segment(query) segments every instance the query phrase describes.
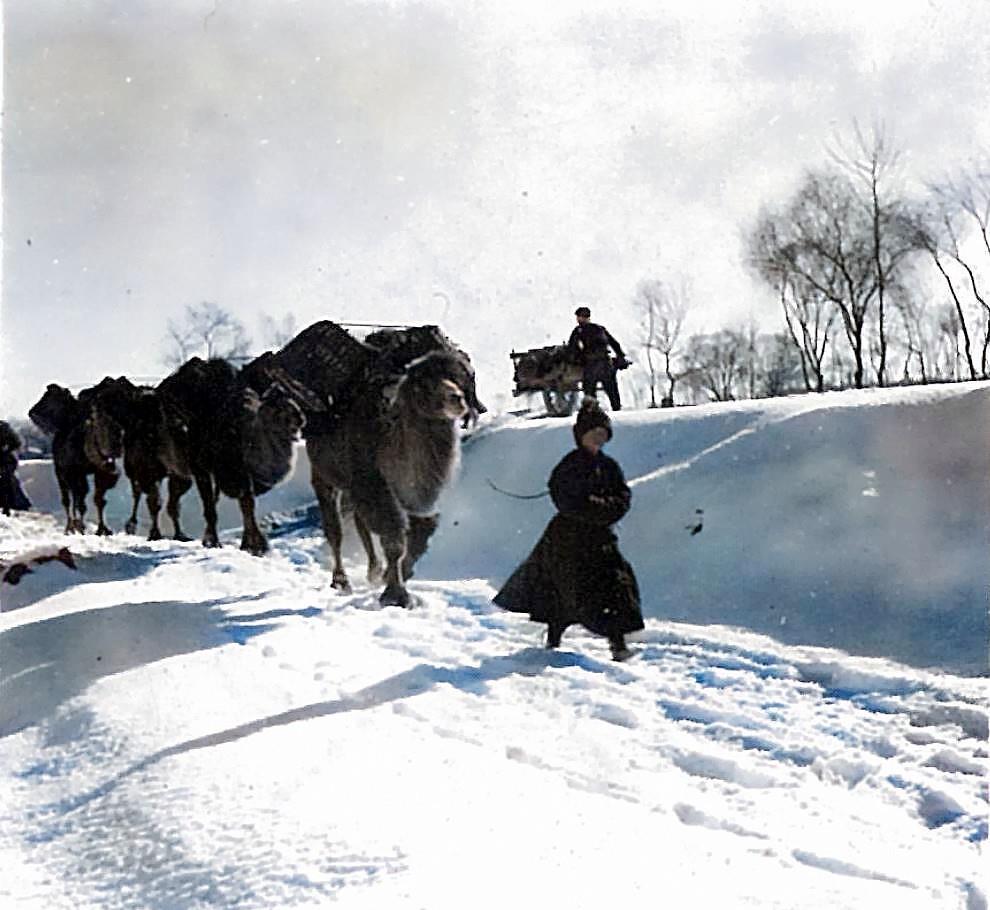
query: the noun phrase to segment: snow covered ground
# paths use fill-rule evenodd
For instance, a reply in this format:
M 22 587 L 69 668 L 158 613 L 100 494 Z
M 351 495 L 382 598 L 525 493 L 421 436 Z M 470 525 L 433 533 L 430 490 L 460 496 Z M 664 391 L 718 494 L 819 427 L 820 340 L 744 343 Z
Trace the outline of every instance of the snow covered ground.
M 496 419 L 466 443 L 461 477 L 444 502 L 444 523 L 415 580 L 416 610 L 381 609 L 371 588 L 344 597 L 329 593 L 323 540 L 306 522 L 282 522 L 267 558 L 133 536 L 64 538 L 59 519 L 37 514 L 0 519 L 0 560 L 23 559 L 34 570 L 0 592 L 0 905 L 22 908 L 488 907 L 903 908 L 987 910 L 987 551 L 990 520 L 990 384 L 927 389 L 867 392 L 618 415 L 611 450 L 633 483 L 634 508 L 619 530 L 621 546 L 639 573 L 648 621 L 629 663 L 611 663 L 605 643 L 572 628 L 558 653 L 540 648 L 541 628 L 490 606 L 495 588 L 536 539 L 551 509 L 545 499 L 513 500 L 490 487 L 539 493 L 550 467 L 571 445 L 569 421 Z M 69 545 L 75 565 L 28 561 Z

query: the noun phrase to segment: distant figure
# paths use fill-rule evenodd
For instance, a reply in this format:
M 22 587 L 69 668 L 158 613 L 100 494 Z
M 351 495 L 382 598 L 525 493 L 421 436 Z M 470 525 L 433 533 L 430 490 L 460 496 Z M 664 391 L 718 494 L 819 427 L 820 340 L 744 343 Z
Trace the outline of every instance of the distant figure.
M 621 404 L 615 371 L 627 368 L 630 364 L 617 341 L 605 327 L 590 321 L 590 309 L 584 305 L 575 310 L 577 325 L 571 333 L 567 346 L 570 357 L 583 368 L 582 389 L 585 396 L 595 398 L 597 383 L 601 382 L 613 411 L 621 411 Z M 609 356 L 609 346 L 615 353 L 617 359 L 613 362 Z
M 16 470 L 18 462 L 16 452 L 21 446 L 21 438 L 6 421 L 0 421 L 0 511 L 6 516 L 13 510 L 23 511 L 28 509 L 32 506 L 24 493 L 16 476 Z
M 528 558 L 517 568 L 493 600 L 497 605 L 511 611 L 529 613 L 531 620 L 548 624 L 546 647 L 557 648 L 568 625 L 579 623 L 593 633 L 607 637 L 614 661 L 630 657 L 624 635 L 644 628 L 637 582 L 632 568 L 619 552 L 617 538 L 610 527 L 629 511 L 631 494 L 618 463 L 600 451 L 612 435 L 611 422 L 593 398 L 584 399 L 573 430 L 577 446 L 556 465 L 549 479 L 550 494 L 558 510 Z

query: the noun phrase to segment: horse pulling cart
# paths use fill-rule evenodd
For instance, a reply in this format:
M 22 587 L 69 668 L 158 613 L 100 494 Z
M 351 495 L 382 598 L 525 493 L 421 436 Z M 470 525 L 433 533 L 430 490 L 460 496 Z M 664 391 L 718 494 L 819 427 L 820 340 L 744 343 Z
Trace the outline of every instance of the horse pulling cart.
M 521 352 L 511 351 L 510 356 L 514 366 L 514 396 L 537 392 L 541 393 L 548 416 L 563 417 L 571 414 L 580 398 L 580 389 L 582 377 L 582 367 L 570 358 L 566 343 L 531 349 Z

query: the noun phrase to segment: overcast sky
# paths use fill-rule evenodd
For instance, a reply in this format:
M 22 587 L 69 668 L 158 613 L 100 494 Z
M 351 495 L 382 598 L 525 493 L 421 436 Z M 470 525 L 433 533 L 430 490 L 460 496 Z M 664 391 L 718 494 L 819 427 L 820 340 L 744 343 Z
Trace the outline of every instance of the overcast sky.
M 6 0 L 4 6 L 2 414 L 23 414 L 51 380 L 76 387 L 110 374 L 161 375 L 166 323 L 191 303 L 209 299 L 236 312 L 261 347 L 260 316 L 293 313 L 300 327 L 317 319 L 441 324 L 475 359 L 487 398 L 512 387 L 508 350 L 558 342 L 572 329 L 574 305 L 584 303 L 630 348 L 636 340 L 630 298 L 642 278 L 686 276 L 694 289 L 694 329 L 710 329 L 755 316 L 770 326 L 776 317 L 772 295 L 750 279 L 740 260 L 739 237 L 762 204 L 787 196 L 805 168 L 821 163 L 828 138 L 881 117 L 905 154 L 906 173 L 916 181 L 936 178 L 990 147 L 990 47 L 985 0 L 933 0 L 729 3 L 500 0 L 399 2 L 290 0 Z

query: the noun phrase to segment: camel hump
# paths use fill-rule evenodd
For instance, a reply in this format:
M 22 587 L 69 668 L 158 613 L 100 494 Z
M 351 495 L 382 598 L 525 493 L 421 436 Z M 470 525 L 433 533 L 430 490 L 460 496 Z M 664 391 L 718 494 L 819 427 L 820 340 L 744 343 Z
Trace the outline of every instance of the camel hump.
M 130 423 L 137 403 L 142 393 L 141 389 L 124 376 L 120 376 L 115 379 L 107 376 L 97 385 L 81 391 L 78 396 L 81 403 L 93 406 L 122 425 Z
M 81 402 L 88 405 L 94 402 L 107 392 L 116 388 L 118 383 L 115 379 L 109 376 L 105 376 L 100 382 L 93 386 L 82 389 L 78 394 L 77 398 Z
M 364 342 L 376 349 L 391 368 L 399 373 L 415 360 L 429 353 L 437 351 L 445 351 L 458 352 L 457 347 L 437 325 L 408 326 L 400 329 L 381 329 L 368 335 Z
M 204 360 L 198 357 L 193 357 L 164 379 L 157 388 L 169 412 L 185 421 L 199 421 L 208 422 L 215 419 L 222 413 L 238 389 L 237 371 L 228 361 L 218 358 Z

